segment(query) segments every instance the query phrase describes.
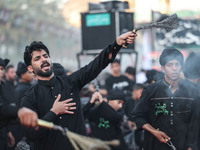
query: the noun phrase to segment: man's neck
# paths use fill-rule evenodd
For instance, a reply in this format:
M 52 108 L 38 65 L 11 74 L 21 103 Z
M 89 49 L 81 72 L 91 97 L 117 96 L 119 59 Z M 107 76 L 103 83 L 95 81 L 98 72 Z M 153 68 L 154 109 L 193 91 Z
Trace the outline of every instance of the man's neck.
M 170 84 L 170 88 L 173 94 L 176 90 L 177 90 L 180 82 L 180 78 L 176 79 L 178 80 L 173 81 L 165 77 L 165 81 L 169 84 Z
M 47 80 L 47 81 L 51 79 L 53 76 L 54 78 L 54 73 L 53 73 L 48 77 L 44 77 L 36 75 L 37 79 L 40 80 Z
M 120 75 L 120 72 L 119 74 L 117 73 L 113 74 L 112 75 L 112 76 L 117 77 L 121 76 Z
M 20 80 L 19 78 L 19 82 L 28 83 L 30 83 L 26 80 L 21 78 Z

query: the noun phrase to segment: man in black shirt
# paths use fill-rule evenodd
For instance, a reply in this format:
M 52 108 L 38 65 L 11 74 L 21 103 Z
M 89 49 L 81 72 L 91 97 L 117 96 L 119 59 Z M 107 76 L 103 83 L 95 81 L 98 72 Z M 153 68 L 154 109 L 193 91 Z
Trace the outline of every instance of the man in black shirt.
M 183 63 L 183 57 L 180 51 L 176 49 L 165 49 L 162 53 L 160 57 L 160 61 L 161 67 L 164 73 L 164 79 L 155 83 L 151 84 L 144 88 L 141 98 L 135 108 L 133 112 L 133 121 L 135 122 L 138 129 L 145 129 L 144 146 L 144 150 L 170 150 L 171 148 L 166 144 L 169 139 L 175 146 L 179 150 L 184 150 L 189 149 L 195 150 L 197 146 L 193 144 L 193 137 L 197 137 L 195 135 L 194 126 L 196 125 L 198 117 L 196 97 L 197 95 L 197 91 L 191 83 L 186 82 L 180 78 L 180 74 Z
M 120 60 L 116 59 L 111 63 L 111 68 L 112 74 L 106 79 L 105 83 L 107 92 L 108 92 L 113 89 L 117 89 L 115 88 L 122 90 L 127 94 L 127 93 L 131 93 L 133 87 L 131 87 L 132 85 L 130 81 L 126 76 L 122 75 L 121 74 L 121 69 Z
M 11 134 L 12 133 L 7 130 L 7 125 L 11 123 L 9 122 L 12 120 L 16 120 L 18 116 L 22 125 L 24 125 L 28 127 L 36 127 L 37 129 L 37 117 L 36 113 L 29 109 L 25 108 L 20 108 L 15 105 L 13 105 L 9 102 L 7 90 L 4 82 L 3 81 L 4 69 L 7 64 L 8 64 L 9 60 L 0 58 L 0 149 L 2 150 L 6 149 L 7 142 L 6 141 L 6 133 L 11 140 L 12 141 L 9 141 L 12 146 L 15 142 Z
M 19 82 L 16 87 L 15 90 L 15 95 L 16 103 L 19 107 L 21 104 L 21 100 L 23 96 L 27 89 L 28 90 L 31 86 L 31 82 L 32 82 L 34 78 L 34 74 L 32 72 L 28 71 L 26 64 L 22 62 L 19 62 L 17 67 L 17 71 L 16 72 L 19 78 Z
M 24 54 L 24 59 L 29 71 L 34 72 L 38 80 L 38 84 L 26 92 L 22 100 L 22 106 L 25 106 L 37 112 L 39 118 L 49 121 L 53 122 L 67 128 L 71 131 L 81 134 L 86 134 L 82 112 L 81 107 L 79 94 L 82 87 L 92 80 L 111 62 L 112 62 L 123 44 L 127 41 L 128 43 L 132 43 L 134 40 L 136 35 L 130 32 L 128 32 L 118 37 L 115 41 L 102 51 L 94 60 L 84 67 L 75 72 L 68 76 L 55 76 L 52 69 L 52 64 L 48 49 L 42 42 L 32 42 L 31 45 L 26 47 Z M 61 133 L 40 128 L 37 132 L 29 131 L 29 139 L 34 141 L 34 149 L 41 150 L 74 150 L 69 140 L 64 137 Z
M 10 91 L 8 91 L 12 98 L 15 97 L 14 96 L 14 92 L 16 85 L 16 71 L 13 65 L 8 65 L 5 69 L 5 85 L 8 87 L 6 88 Z M 15 100 L 13 98 L 12 100 L 12 102 L 16 104 Z

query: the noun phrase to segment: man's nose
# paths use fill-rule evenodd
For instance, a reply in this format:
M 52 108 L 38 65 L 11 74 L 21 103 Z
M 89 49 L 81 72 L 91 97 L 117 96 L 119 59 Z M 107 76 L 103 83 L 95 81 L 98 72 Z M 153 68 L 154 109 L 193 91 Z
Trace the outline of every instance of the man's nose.
M 43 57 L 41 58 L 43 63 L 44 62 L 48 59 L 44 57 Z
M 172 69 L 174 70 L 177 70 L 177 66 L 175 65 L 174 64 Z

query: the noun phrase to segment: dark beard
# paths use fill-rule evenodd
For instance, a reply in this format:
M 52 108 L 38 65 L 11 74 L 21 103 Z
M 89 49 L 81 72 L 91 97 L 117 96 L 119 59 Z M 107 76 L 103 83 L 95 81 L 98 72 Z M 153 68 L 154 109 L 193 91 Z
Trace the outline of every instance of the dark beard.
M 41 71 L 43 70 L 38 70 L 36 73 L 37 75 L 43 77 L 47 77 L 51 76 L 53 72 L 52 67 L 51 66 L 50 70 L 49 70 L 45 72 Z

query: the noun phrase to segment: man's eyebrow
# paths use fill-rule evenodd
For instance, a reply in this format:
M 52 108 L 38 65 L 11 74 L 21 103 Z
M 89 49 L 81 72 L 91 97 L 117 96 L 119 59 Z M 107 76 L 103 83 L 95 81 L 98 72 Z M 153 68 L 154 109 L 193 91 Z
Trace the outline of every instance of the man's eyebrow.
M 40 58 L 40 56 L 35 56 L 37 57 L 33 57 L 35 58 L 33 59 Z

